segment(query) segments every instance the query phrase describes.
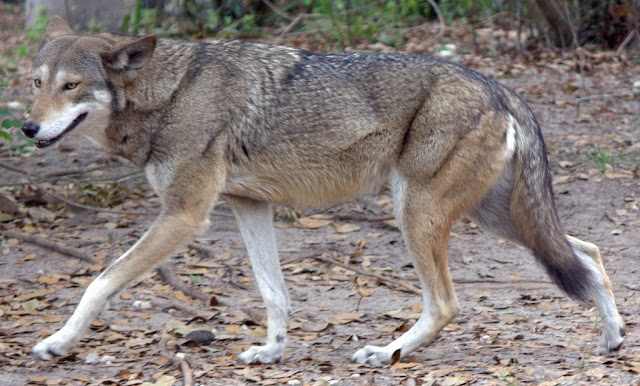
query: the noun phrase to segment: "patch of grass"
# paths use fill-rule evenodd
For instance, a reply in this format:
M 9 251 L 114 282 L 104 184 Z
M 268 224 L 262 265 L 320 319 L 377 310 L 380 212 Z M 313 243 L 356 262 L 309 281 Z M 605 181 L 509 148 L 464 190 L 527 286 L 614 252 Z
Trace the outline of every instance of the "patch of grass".
M 636 170 L 640 168 L 640 154 L 633 153 L 631 154 L 626 154 L 622 153 L 614 154 L 609 150 L 594 146 L 591 152 L 587 153 L 587 158 L 591 161 L 596 163 L 598 170 L 603 173 L 608 170 L 615 170 L 621 164 L 625 164 L 634 166 Z

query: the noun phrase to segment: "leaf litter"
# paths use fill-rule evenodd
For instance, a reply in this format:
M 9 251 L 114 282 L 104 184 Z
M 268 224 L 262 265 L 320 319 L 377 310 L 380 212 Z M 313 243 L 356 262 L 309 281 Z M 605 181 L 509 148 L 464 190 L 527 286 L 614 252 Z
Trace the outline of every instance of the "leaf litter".
M 184 385 L 185 372 L 174 354 L 183 352 L 196 382 L 203 384 L 239 385 L 248 383 L 306 385 L 352 384 L 413 385 L 520 384 L 635 384 L 640 382 L 640 343 L 638 336 L 640 301 L 637 247 L 640 238 L 638 164 L 640 148 L 638 140 L 638 97 L 591 98 L 627 89 L 640 78 L 640 68 L 602 53 L 589 53 L 590 73 L 575 73 L 576 58 L 552 55 L 524 65 L 505 57 L 489 58 L 461 55 L 464 63 L 509 85 L 529 101 L 540 119 L 546 139 L 561 218 L 570 233 L 599 245 L 627 326 L 627 336 L 621 354 L 608 358 L 593 355 L 601 324 L 596 311 L 571 302 L 550 285 L 525 283 L 518 280 L 545 278 L 526 251 L 488 235 L 472 223 L 463 221 L 453 226 L 449 262 L 463 310 L 430 346 L 380 369 L 350 363 L 350 355 L 365 344 L 384 345 L 411 328 L 423 308 L 416 295 L 350 268 L 417 286 L 417 280 L 409 262 L 395 220 L 367 221 L 338 219 L 351 214 L 372 218 L 392 215 L 392 202 L 388 194 L 368 197 L 325 210 L 277 209 L 287 215 L 276 219 L 283 266 L 294 309 L 289 330 L 289 347 L 283 364 L 247 367 L 236 360 L 241 351 L 264 341 L 264 307 L 255 286 L 244 248 L 227 206 L 220 204 L 212 219 L 214 226 L 202 236 L 215 256 L 205 258 L 197 249 L 182 249 L 171 258 L 178 280 L 222 302 L 216 305 L 206 304 L 167 284 L 152 273 L 117 297 L 70 355 L 50 362 L 35 361 L 27 352 L 33 344 L 59 329 L 77 304 L 81 294 L 98 272 L 135 242 L 149 225 L 150 217 L 90 212 L 64 205 L 24 182 L 14 189 L 0 188 L 0 229 L 40 236 L 62 245 L 77 248 L 98 261 L 93 264 L 11 238 L 3 237 L 0 254 L 0 374 L 6 384 L 59 385 L 71 384 Z M 54 172 L 70 163 L 85 170 L 109 165 L 94 177 L 107 178 L 129 166 L 96 151 L 80 139 L 69 137 L 60 151 L 34 152 L 27 157 L 4 154 L 1 162 L 33 171 Z M 111 193 L 106 184 L 67 190 L 88 199 L 107 201 L 121 210 L 153 212 L 159 205 L 150 188 L 140 179 Z M 24 181 L 23 176 L 2 171 L 1 184 Z M 300 257 L 330 252 L 331 261 Z M 57 184 L 44 184 L 40 187 L 67 194 Z M 419 51 L 420 35 L 408 45 Z M 512 285 L 497 285 L 493 280 L 511 280 Z M 28 99 L 25 88 L 18 93 Z

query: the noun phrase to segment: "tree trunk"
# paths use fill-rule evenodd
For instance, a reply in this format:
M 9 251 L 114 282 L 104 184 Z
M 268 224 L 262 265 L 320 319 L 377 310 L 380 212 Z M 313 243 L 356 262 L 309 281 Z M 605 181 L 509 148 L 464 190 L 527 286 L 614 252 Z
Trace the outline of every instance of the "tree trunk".
M 135 4 L 135 0 L 111 0 L 107 1 L 101 0 L 26 0 L 25 5 L 25 23 L 28 27 L 37 21 L 38 17 L 39 9 L 44 9 L 50 14 L 59 16 L 66 20 L 73 28 L 77 28 L 82 30 L 86 29 L 88 24 L 97 22 L 108 31 L 117 32 L 121 25 L 125 16 L 132 11 Z
M 554 44 L 559 47 L 565 48 L 572 47 L 575 43 L 573 27 L 565 9 L 563 7 L 563 1 L 549 0 L 534 0 L 549 25 L 549 31 Z

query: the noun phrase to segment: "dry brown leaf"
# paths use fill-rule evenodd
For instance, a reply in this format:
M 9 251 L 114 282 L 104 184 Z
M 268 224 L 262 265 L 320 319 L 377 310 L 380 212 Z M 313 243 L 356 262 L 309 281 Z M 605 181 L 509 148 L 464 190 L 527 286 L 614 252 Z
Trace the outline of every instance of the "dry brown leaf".
M 41 276 L 40 276 L 37 281 L 40 283 L 47 284 L 54 284 L 59 282 L 60 280 L 60 278 L 59 277 Z
M 41 290 L 40 290 L 25 294 L 18 296 L 13 299 L 15 301 L 23 301 L 32 299 L 36 298 L 40 298 L 45 296 L 55 291 L 54 289 L 43 289 Z
M 174 291 L 174 296 L 179 300 L 182 302 L 189 302 L 191 301 L 190 297 L 189 297 L 182 292 L 183 291 L 177 290 L 179 291 Z
M 348 233 L 360 230 L 361 227 L 359 225 L 350 223 L 345 223 L 347 224 L 337 225 L 335 228 L 336 232 L 341 233 Z
M 372 289 L 362 288 L 362 287 L 358 289 L 358 292 L 361 297 L 367 297 L 372 295 L 375 291 Z
M 339 313 L 330 317 L 329 321 L 334 324 L 337 325 L 345 324 L 360 320 L 364 315 L 364 313 Z
M 330 222 L 332 221 L 321 219 L 315 219 L 307 217 L 303 217 L 303 218 L 298 219 L 298 223 L 303 227 L 309 229 L 316 229 L 324 227 L 332 223 Z

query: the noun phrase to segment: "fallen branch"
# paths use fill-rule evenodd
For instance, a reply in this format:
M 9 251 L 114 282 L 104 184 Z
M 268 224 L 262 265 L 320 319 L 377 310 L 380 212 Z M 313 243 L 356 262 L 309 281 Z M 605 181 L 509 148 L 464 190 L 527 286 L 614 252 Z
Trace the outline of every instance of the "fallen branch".
M 582 97 L 576 98 L 577 103 L 590 100 L 595 99 L 601 99 L 614 98 L 623 97 L 627 96 L 640 95 L 640 90 L 632 90 L 634 91 L 629 91 L 617 93 L 603 94 L 586 96 Z
M 625 38 L 617 49 L 615 53 L 615 57 L 619 57 L 623 54 L 622 53 L 628 44 L 628 43 L 632 41 L 633 37 L 639 32 L 636 30 L 632 30 Z
M 50 192 L 40 187 L 36 186 L 39 191 L 56 199 L 65 203 L 70 206 L 82 209 L 87 210 L 98 212 L 115 214 L 130 215 L 138 215 L 142 216 L 153 215 L 158 214 L 152 211 L 147 212 L 129 211 L 116 210 L 104 208 L 95 207 L 82 204 L 72 201 L 64 197 L 52 192 Z
M 194 386 L 193 375 L 192 371 L 186 359 L 186 355 L 183 353 L 177 353 L 176 358 L 179 364 L 180 369 L 182 372 L 184 378 L 183 383 L 184 386 Z
M 333 215 L 334 219 L 342 221 L 348 221 L 371 222 L 379 222 L 391 220 L 395 220 L 395 217 L 391 215 L 385 215 L 369 216 L 371 215 L 352 213 L 354 214 L 337 214 Z
M 272 10 L 277 14 L 283 18 L 288 19 L 286 20 L 292 21 L 293 19 L 294 18 L 279 9 L 275 4 L 268 0 L 262 0 L 264 4 L 265 4 Z
M 174 271 L 170 262 L 167 262 L 158 267 L 156 270 L 158 274 L 162 280 L 176 289 L 193 298 L 205 301 L 209 305 L 211 304 L 212 296 L 207 294 L 196 288 L 190 286 L 186 284 L 181 280 L 177 277 Z
M 157 302 L 168 303 L 162 307 L 163 311 L 172 308 L 186 313 L 191 315 L 196 318 L 206 321 L 213 319 L 219 313 L 213 313 L 209 312 L 205 313 L 201 312 L 199 309 L 195 309 L 188 305 L 180 302 L 176 300 L 170 299 L 163 297 L 156 297 L 161 300 Z
M 408 292 L 422 295 L 422 291 L 418 288 L 410 284 L 399 281 L 374 272 L 367 272 L 355 267 L 344 264 L 330 258 L 317 254 L 305 256 L 300 259 L 307 259 L 312 258 L 316 260 L 341 267 L 364 276 L 373 277 L 385 283 L 391 284 L 407 291 Z M 552 285 L 552 282 L 545 280 L 527 279 L 511 280 L 489 279 L 453 279 L 454 284 L 498 284 L 505 285 L 528 284 L 539 284 Z
M 280 44 L 285 35 L 286 35 L 296 26 L 304 19 L 308 18 L 325 16 L 326 15 L 316 14 L 298 14 L 286 28 L 282 31 L 280 35 L 275 41 L 276 44 Z
M 40 192 L 74 207 L 92 211 L 116 214 L 135 215 L 148 215 L 155 214 L 152 212 L 121 211 L 90 206 L 77 203 L 55 193 L 47 191 L 47 190 L 37 185 L 34 179 L 42 179 L 42 177 L 38 175 L 34 175 L 26 171 L 16 167 L 0 163 L 0 167 L 7 169 L 16 173 L 24 175 L 28 179 L 31 184 L 35 185 Z
M 433 38 L 433 40 L 437 40 L 443 33 L 445 31 L 446 25 L 445 19 L 439 7 L 435 1 L 433 0 L 427 0 L 429 4 L 433 7 L 435 11 L 439 21 L 440 27 L 438 34 Z
M 416 287 L 410 284 L 398 281 L 382 275 L 372 272 L 366 272 L 356 267 L 352 267 L 329 258 L 321 255 L 315 254 L 316 255 L 305 256 L 305 258 L 312 258 L 319 261 L 338 266 L 357 273 L 361 275 L 366 276 L 373 277 L 385 283 L 391 284 L 395 286 L 405 290 L 411 293 L 422 295 L 422 291 Z
M 45 248 L 55 251 L 68 256 L 74 257 L 92 264 L 98 264 L 97 260 L 87 255 L 79 249 L 72 247 L 65 246 L 52 242 L 41 237 L 13 231 L 7 230 L 2 233 L 7 237 L 14 238 Z

